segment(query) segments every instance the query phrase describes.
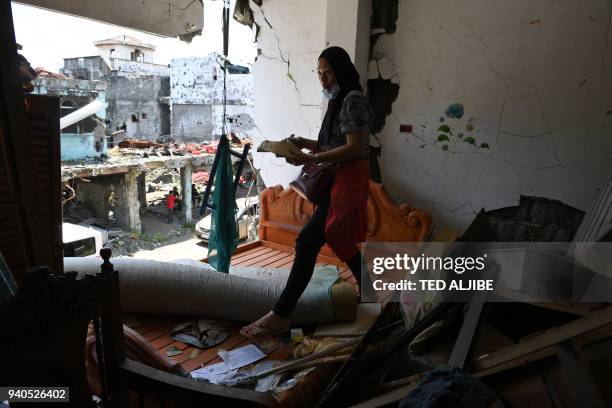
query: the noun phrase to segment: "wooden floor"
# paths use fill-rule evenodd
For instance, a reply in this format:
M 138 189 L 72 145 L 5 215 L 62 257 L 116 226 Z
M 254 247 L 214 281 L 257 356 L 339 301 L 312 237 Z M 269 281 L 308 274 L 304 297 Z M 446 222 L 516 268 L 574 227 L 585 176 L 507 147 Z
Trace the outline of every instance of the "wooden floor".
M 161 353 L 165 355 L 168 348 L 175 347 L 183 351 L 181 354 L 171 357 L 170 358 L 178 362 L 188 371 L 192 371 L 200 367 L 221 362 L 217 354 L 220 349 L 229 350 L 254 343 L 253 339 L 249 339 L 242 336 L 238 333 L 241 326 L 237 324 L 232 333 L 225 341 L 215 347 L 207 348 L 202 350 L 184 343 L 176 341 L 170 338 L 170 331 L 175 325 L 185 321 L 193 320 L 190 318 L 171 317 L 155 316 L 135 316 L 131 315 L 131 320 L 136 319 L 141 323 L 133 328 L 146 339 Z M 280 343 L 280 347 L 269 355 L 265 360 L 285 360 L 291 355 L 292 347 L 287 338 L 284 343 Z M 261 341 L 269 340 L 267 338 L 257 339 L 256 345 Z
M 175 347 L 183 351 L 180 355 L 169 357 L 181 364 L 188 371 L 192 371 L 200 367 L 221 362 L 217 354 L 219 349 L 230 350 L 253 343 L 257 344 L 269 339 L 259 337 L 256 342 L 239 334 L 239 330 L 242 325 L 238 323 L 227 340 L 217 346 L 201 350 L 170 338 L 170 332 L 175 325 L 187 321 L 193 320 L 193 317 L 126 315 L 125 322 L 151 343 L 161 354 L 165 355 L 168 348 Z M 276 244 L 259 241 L 255 243 L 245 245 L 237 250 L 231 261 L 231 266 L 255 266 L 284 269 L 290 269 L 294 260 L 293 249 L 282 247 Z M 319 257 L 317 266 L 337 265 L 342 279 L 352 284 L 357 291 L 358 289 L 356 280 L 348 268 L 336 259 L 325 257 Z M 286 360 L 291 354 L 292 346 L 288 335 L 285 339 L 276 337 L 276 340 L 284 340 L 280 347 L 269 355 L 265 360 Z

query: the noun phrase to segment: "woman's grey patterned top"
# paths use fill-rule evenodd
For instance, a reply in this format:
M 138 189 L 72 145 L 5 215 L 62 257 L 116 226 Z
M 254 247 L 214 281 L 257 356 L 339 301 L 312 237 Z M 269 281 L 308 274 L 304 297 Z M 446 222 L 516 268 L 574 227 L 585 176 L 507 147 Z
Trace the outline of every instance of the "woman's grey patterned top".
M 353 90 L 347 94 L 343 102 L 340 113 L 334 120 L 331 136 L 327 145 L 320 146 L 322 150 L 326 151 L 347 144 L 346 134 L 366 131 L 367 136 L 364 142 L 363 154 L 357 158 L 367 158 L 369 153 L 369 126 L 372 115 L 372 111 L 366 98 L 363 93 L 357 90 Z

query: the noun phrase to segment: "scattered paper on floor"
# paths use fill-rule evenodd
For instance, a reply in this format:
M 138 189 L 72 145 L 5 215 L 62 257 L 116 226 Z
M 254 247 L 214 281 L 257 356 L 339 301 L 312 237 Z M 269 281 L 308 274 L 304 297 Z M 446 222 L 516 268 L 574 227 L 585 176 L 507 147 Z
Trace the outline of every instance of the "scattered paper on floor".
M 219 351 L 218 355 L 230 369 L 240 368 L 255 362 L 267 356 L 254 344 L 249 344 L 249 345 L 229 351 Z
M 255 391 L 262 392 L 266 392 L 273 388 L 274 381 L 278 378 L 276 374 L 271 374 L 271 375 L 258 379 Z M 251 375 L 256 375 L 263 372 L 275 368 L 283 363 L 279 361 L 263 361 L 251 370 Z
M 231 380 L 235 376 L 239 368 L 231 369 L 223 362 L 219 363 L 200 368 L 191 372 L 191 376 L 195 379 L 204 379 L 208 381 L 213 384 L 217 384 Z

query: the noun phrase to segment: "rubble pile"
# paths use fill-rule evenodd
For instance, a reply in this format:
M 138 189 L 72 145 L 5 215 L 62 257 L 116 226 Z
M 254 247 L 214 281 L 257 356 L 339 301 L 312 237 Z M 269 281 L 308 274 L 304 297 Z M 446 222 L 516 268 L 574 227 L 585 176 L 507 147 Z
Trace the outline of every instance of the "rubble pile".
M 171 141 L 163 143 L 158 143 L 146 140 L 126 139 L 110 150 L 110 155 L 126 155 L 136 157 L 175 156 L 182 156 L 189 155 L 196 156 L 210 154 L 215 154 L 217 150 L 218 141 L 207 141 L 200 143 L 184 143 L 178 144 Z M 252 142 L 248 139 L 243 139 L 233 138 L 231 144 L 231 148 L 239 148 Z
M 195 172 L 192 176 L 192 180 L 194 184 L 202 184 L 206 185 L 208 183 L 209 177 L 209 172 L 205 171 L 197 171 L 199 172 Z

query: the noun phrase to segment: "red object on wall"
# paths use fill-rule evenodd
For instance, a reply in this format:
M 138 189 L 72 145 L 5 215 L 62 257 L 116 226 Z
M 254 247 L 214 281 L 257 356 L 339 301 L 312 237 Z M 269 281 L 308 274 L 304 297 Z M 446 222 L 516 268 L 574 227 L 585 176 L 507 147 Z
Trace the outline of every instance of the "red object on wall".
M 412 131 L 412 125 L 410 125 L 400 124 L 400 132 L 407 133 L 411 133 Z

